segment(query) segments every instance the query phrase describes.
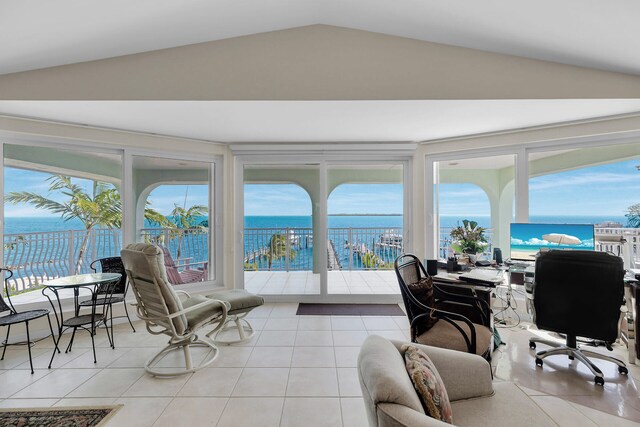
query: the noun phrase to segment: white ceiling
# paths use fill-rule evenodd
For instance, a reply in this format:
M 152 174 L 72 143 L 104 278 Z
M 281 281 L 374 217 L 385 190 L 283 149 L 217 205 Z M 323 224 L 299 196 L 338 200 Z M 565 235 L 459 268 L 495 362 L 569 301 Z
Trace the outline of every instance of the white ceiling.
M 640 56 L 638 52 L 640 4 L 637 0 L 618 0 L 614 2 L 574 0 L 482 0 L 231 0 L 29 0 L 0 0 L 0 74 L 111 57 L 312 24 L 335 25 L 497 52 L 628 73 L 640 74 Z
M 324 142 L 411 142 L 519 128 L 613 115 L 640 112 L 640 99 L 621 100 L 490 100 L 468 101 L 441 100 L 417 101 L 0 101 L 0 114 L 41 119 L 133 131 L 230 143 Z

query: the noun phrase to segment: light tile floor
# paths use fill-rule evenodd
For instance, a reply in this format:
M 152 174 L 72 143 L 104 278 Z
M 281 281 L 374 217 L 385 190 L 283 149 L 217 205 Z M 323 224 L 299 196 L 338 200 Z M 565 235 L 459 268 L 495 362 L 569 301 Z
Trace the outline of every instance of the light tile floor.
M 267 304 L 253 311 L 250 317 L 257 332 L 253 340 L 245 345 L 223 347 L 213 366 L 195 373 L 172 379 L 159 379 L 146 375 L 142 367 L 146 359 L 164 344 L 165 338 L 148 334 L 140 322 L 138 332 L 133 334 L 127 324 L 116 325 L 116 350 L 109 349 L 104 330 L 97 337 L 98 364 L 93 366 L 89 340 L 86 332 L 77 337 L 73 352 L 56 356 L 56 368 L 47 371 L 45 362 L 51 354 L 50 340 L 41 341 L 33 349 L 38 362 L 35 376 L 29 374 L 25 347 L 11 347 L 0 365 L 0 407 L 69 406 L 122 403 L 123 407 L 108 425 L 113 426 L 277 426 L 332 426 L 359 427 L 367 424 L 356 371 L 356 362 L 360 343 L 371 333 L 393 338 L 408 339 L 408 323 L 405 317 L 383 317 L 295 316 L 297 304 Z M 631 421 L 525 387 L 524 391 L 561 426 L 639 426 Z M 167 357 L 162 366 L 170 367 L 179 364 L 180 357 Z M 508 363 L 509 358 L 496 356 L 496 364 Z M 510 337 L 527 330 L 514 329 L 505 334 Z M 631 375 L 639 378 L 640 370 L 632 366 Z M 194 351 L 194 358 L 203 358 L 205 353 Z

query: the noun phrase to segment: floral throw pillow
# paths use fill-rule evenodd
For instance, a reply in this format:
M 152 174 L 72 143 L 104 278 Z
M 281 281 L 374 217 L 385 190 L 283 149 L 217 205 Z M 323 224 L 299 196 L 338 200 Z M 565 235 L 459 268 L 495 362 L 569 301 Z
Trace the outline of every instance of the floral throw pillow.
M 445 388 L 441 378 L 431 360 L 423 351 L 416 347 L 411 345 L 405 345 L 401 348 L 404 353 L 406 369 L 420 398 L 422 404 L 427 415 L 438 420 L 452 424 L 452 411 L 450 402 Z

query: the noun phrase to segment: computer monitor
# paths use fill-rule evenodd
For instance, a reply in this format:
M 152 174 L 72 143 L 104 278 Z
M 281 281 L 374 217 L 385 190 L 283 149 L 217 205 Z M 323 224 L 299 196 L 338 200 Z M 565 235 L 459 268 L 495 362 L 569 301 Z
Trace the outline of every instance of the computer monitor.
M 512 223 L 510 229 L 510 258 L 513 260 L 519 260 L 534 261 L 538 252 L 554 249 L 575 250 L 595 250 L 594 237 L 594 224 L 544 224 L 522 223 Z

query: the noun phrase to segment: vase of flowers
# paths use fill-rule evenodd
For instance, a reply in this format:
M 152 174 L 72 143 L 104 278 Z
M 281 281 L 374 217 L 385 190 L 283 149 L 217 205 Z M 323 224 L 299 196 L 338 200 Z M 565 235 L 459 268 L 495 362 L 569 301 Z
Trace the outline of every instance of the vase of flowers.
M 459 225 L 453 229 L 450 234 L 452 238 L 452 249 L 456 252 L 470 255 L 471 262 L 475 262 L 477 259 L 477 254 L 482 253 L 488 244 L 485 234 L 485 228 L 478 226 L 477 222 L 464 219 L 462 225 Z M 476 259 L 471 259 L 472 257 Z

